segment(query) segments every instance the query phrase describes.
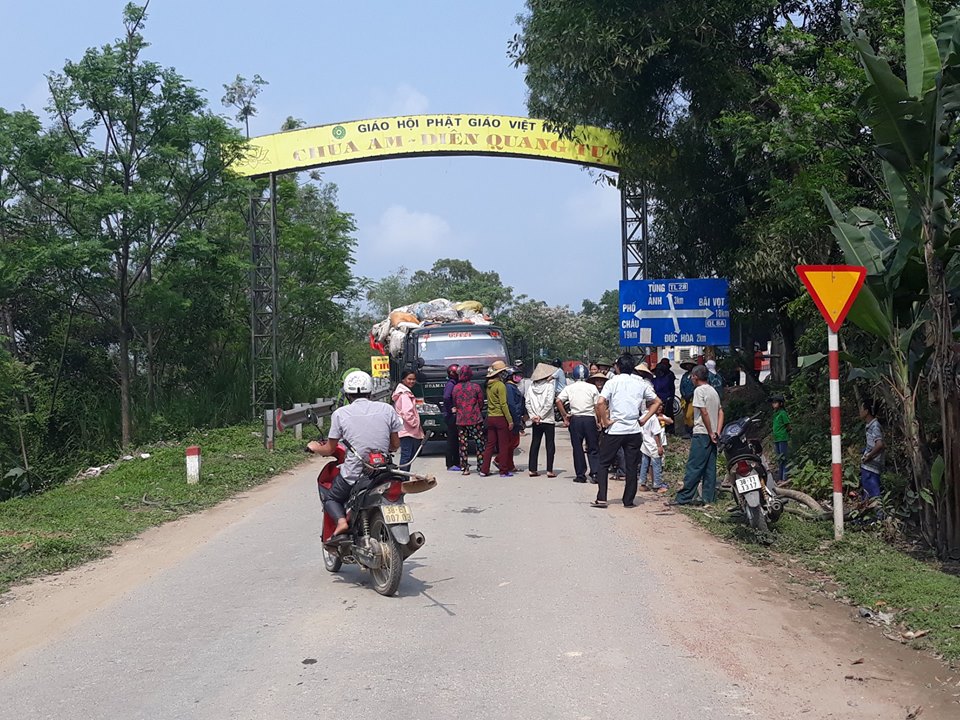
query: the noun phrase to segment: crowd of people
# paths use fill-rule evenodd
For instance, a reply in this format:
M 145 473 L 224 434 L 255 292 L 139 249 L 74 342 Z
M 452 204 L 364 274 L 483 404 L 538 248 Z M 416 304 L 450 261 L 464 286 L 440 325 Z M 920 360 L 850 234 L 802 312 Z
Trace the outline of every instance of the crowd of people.
M 556 436 L 558 424 L 569 432 L 573 456 L 574 482 L 598 485 L 594 507 L 606 507 L 608 486 L 611 475 L 624 481 L 623 504 L 634 507 L 638 491 L 669 492 L 663 471 L 663 460 L 674 423 L 675 376 L 669 359 L 662 359 L 653 369 L 626 353 L 612 363 L 602 360 L 589 365 L 574 364 L 568 380 L 560 361 L 538 363 L 527 377 L 521 360 L 510 366 L 498 360 L 487 369 L 485 391 L 474 379 L 473 368 L 467 365 L 449 365 L 442 406 L 447 432 L 446 464 L 448 471 L 471 475 L 470 450 L 474 449 L 476 471 L 482 476 L 512 477 L 518 470 L 514 461 L 522 434 L 531 434 L 526 472 L 536 478 L 543 470 L 548 478 L 555 478 Z M 680 387 L 692 376 L 690 432 L 698 450 L 683 488 L 689 496 L 702 481 L 704 497 L 711 498 L 716 476 L 715 436 L 721 426 L 718 395 L 710 383 L 711 374 L 703 367 L 690 367 Z M 417 446 L 424 437 L 412 391 L 417 376 L 413 370 L 403 373 L 392 398 L 400 421 L 400 468 L 409 471 Z M 705 432 L 711 437 L 712 454 L 697 436 Z
M 638 491 L 669 492 L 664 476 L 664 461 L 669 435 L 676 435 L 675 416 L 681 417 L 681 433 L 691 440 L 683 481 L 670 505 L 701 505 L 715 502 L 717 490 L 717 446 L 724 422 L 722 405 L 723 385 L 714 360 L 701 357 L 680 362 L 679 403 L 675 400 L 677 382 L 670 359 L 663 358 L 652 369 L 627 353 L 612 363 L 602 360 L 588 365 L 574 364 L 568 381 L 560 361 L 538 364 L 526 378 L 521 360 L 510 367 L 500 360 L 488 368 L 486 394 L 473 381 L 470 366 L 448 366 L 443 408 L 448 431 L 447 470 L 470 475 L 469 446 L 476 448 L 476 465 L 480 476 L 489 476 L 493 465 L 501 477 L 511 477 L 517 470 L 514 459 L 522 434 L 531 433 L 527 472 L 537 478 L 543 466 L 548 478 L 555 478 L 556 426 L 561 423 L 569 431 L 574 465 L 574 483 L 594 483 L 599 487 L 593 507 L 606 507 L 610 475 L 625 482 L 622 503 L 634 507 Z M 868 402 L 862 412 L 868 428 L 861 471 L 863 494 L 868 500 L 878 496 L 884 449 L 880 426 Z M 788 481 L 790 421 L 782 395 L 771 396 L 773 435 L 776 463 L 772 470 L 778 484 Z M 406 427 L 407 420 L 403 410 L 397 406 Z M 486 399 L 487 414 L 484 420 L 482 409 Z M 401 401 L 406 392 L 398 386 Z M 546 451 L 541 467 L 541 447 Z
M 511 366 L 497 360 L 486 371 L 486 388 L 475 382 L 470 365 L 449 365 L 441 409 L 447 425 L 446 469 L 470 476 L 470 451 L 473 447 L 478 475 L 491 476 L 493 467 L 501 477 L 512 477 L 518 470 L 514 461 L 521 435 L 531 432 L 527 471 L 531 477 L 538 477 L 542 466 L 548 478 L 555 478 L 556 430 L 560 423 L 570 434 L 574 468 L 573 482 L 598 485 L 593 507 L 606 508 L 610 475 L 624 481 L 623 506 L 634 508 L 638 491 L 669 492 L 662 468 L 670 434 L 674 434 L 674 415 L 682 418 L 680 432 L 691 438 L 682 485 L 667 505 L 703 505 L 715 502 L 717 490 L 717 447 L 724 423 L 722 400 L 723 384 L 710 360 L 684 361 L 679 386 L 680 406 L 675 408 L 676 379 L 669 359 L 661 359 L 653 369 L 628 353 L 611 363 L 573 364 L 569 381 L 559 360 L 537 364 L 527 378 L 521 360 Z M 399 468 L 409 470 L 425 437 L 413 389 L 417 381 L 416 370 L 404 370 L 392 395 L 393 407 L 366 403 L 373 384 L 368 374 L 353 370 L 344 381 L 344 391 L 352 404 L 335 412 L 327 444 L 311 443 L 311 451 L 332 455 L 338 439 L 353 434 L 353 444 L 372 439 L 368 421 L 375 413 L 389 436 L 390 451 L 400 450 Z M 866 441 L 861 460 L 861 493 L 871 503 L 880 496 L 885 447 L 881 425 L 869 400 L 861 405 L 861 416 L 866 425 Z M 776 464 L 772 469 L 777 483 L 787 482 L 791 424 L 784 397 L 775 394 L 771 399 Z M 334 488 L 335 516 L 342 526 L 341 497 L 358 474 L 352 466 L 343 488 Z M 385 408 L 391 418 L 379 418 Z M 358 391 L 350 393 L 352 382 Z

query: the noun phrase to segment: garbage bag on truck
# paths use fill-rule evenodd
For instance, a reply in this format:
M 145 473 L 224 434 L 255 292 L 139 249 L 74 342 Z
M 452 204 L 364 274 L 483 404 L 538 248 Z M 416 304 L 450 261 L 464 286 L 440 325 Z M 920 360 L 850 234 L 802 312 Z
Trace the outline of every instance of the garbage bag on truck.
M 389 316 L 389 322 L 391 327 L 399 327 L 401 323 L 412 323 L 416 325 L 419 324 L 419 319 L 415 314 L 400 310 L 393 310 Z
M 388 350 L 391 356 L 398 356 L 402 353 L 404 345 L 405 336 L 407 331 L 395 328 L 389 332 L 389 341 Z
M 483 313 L 483 308 L 482 303 L 473 300 L 456 303 L 455 308 L 462 313 L 464 317 L 470 316 Z
M 459 319 L 459 315 L 453 303 L 445 298 L 438 298 L 426 303 L 424 303 L 418 315 L 423 322 L 451 322 Z
M 384 320 L 372 326 L 371 331 L 374 340 L 383 345 L 388 340 L 390 329 L 390 325 L 389 320 Z

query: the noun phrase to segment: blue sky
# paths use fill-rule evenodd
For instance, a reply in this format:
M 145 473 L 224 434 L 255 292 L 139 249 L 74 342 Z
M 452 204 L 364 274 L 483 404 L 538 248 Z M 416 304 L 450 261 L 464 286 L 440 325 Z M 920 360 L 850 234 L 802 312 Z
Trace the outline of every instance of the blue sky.
M 259 114 L 251 122 L 252 135 L 272 133 L 291 114 L 312 125 L 402 114 L 433 113 L 484 113 L 527 116 L 523 72 L 509 65 L 505 44 L 517 31 L 515 16 L 525 9 L 522 0 L 489 0 L 483 3 L 427 2 L 256 2 L 233 0 L 227 3 L 151 0 L 146 34 L 149 58 L 174 68 L 206 91 L 215 111 L 230 112 L 219 104 L 223 85 L 239 74 L 249 78 L 256 72 L 269 82 L 258 99 Z M 604 290 L 616 287 L 620 274 L 620 224 L 618 191 L 595 183 L 592 174 L 573 165 L 506 158 L 438 157 L 384 161 L 329 168 L 324 180 L 338 184 L 341 209 L 354 214 L 358 228 L 357 274 L 377 279 L 403 265 L 412 270 L 427 268 L 439 257 L 466 257 L 482 270 L 496 269 L 517 292 L 578 309 L 583 298 L 597 299 Z M 123 0 L 35 0 L 31 2 L 0 0 L 0 65 L 6 69 L 0 89 L 0 106 L 10 109 L 25 107 L 41 113 L 47 97 L 44 74 L 80 57 L 87 47 L 108 43 L 120 35 Z

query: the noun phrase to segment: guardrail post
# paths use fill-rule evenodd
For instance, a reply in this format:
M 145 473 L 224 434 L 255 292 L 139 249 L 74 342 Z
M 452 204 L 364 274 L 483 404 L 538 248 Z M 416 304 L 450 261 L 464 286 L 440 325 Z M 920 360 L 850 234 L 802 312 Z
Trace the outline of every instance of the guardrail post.
M 302 440 L 302 424 L 296 424 L 294 430 L 296 440 Z M 304 403 L 294 403 L 294 409 L 298 409 L 303 407 Z
M 276 411 L 273 409 L 265 409 L 264 414 L 264 431 L 263 435 L 264 443 L 264 447 L 269 450 L 273 450 L 275 446 L 275 436 L 276 426 L 275 422 Z

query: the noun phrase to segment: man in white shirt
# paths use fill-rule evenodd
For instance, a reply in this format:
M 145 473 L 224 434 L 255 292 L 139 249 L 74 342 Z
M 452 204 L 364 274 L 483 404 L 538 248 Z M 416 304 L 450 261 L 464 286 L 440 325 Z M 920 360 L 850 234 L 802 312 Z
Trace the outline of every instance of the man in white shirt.
M 690 372 L 695 388 L 692 402 L 694 410 L 694 423 L 690 450 L 682 489 L 678 493 L 676 499 L 667 503 L 674 505 L 700 505 L 714 502 L 716 497 L 716 476 L 717 442 L 724 423 L 724 417 L 719 396 L 709 381 L 709 372 L 705 366 L 699 364 Z M 701 499 L 697 499 L 697 490 L 701 483 Z
M 649 381 L 634 374 L 635 365 L 633 356 L 626 354 L 616 360 L 616 376 L 605 384 L 598 400 L 596 412 L 599 424 L 604 430 L 599 442 L 600 468 L 598 475 L 598 492 L 594 507 L 607 507 L 607 485 L 609 468 L 615 465 L 618 450 L 623 447 L 626 467 L 626 480 L 623 497 L 624 507 L 634 507 L 638 484 L 638 474 L 642 439 L 641 426 L 655 415 L 661 403 Z M 645 364 L 641 363 L 639 371 L 650 374 Z
M 574 381 L 563 388 L 556 399 L 556 406 L 562 417 L 564 425 L 569 428 L 571 440 L 575 472 L 574 482 L 587 483 L 587 459 L 589 459 L 590 478 L 596 478 L 599 464 L 599 437 L 596 420 L 596 404 L 600 393 L 593 384 L 586 382 L 588 372 L 586 366 L 581 364 L 574 367 L 572 374 Z M 568 413 L 564 403 L 569 403 L 570 409 Z M 584 442 L 587 447 L 586 458 L 584 452 Z

